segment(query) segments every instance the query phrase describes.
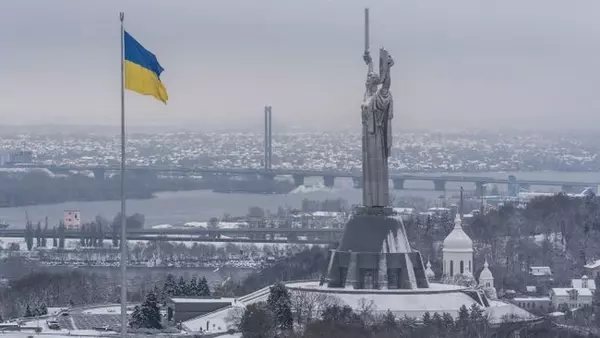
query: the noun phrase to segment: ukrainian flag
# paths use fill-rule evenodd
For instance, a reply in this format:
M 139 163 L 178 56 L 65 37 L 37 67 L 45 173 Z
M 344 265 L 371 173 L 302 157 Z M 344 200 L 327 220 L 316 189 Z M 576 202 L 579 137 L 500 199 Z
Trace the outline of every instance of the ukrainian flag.
M 124 64 L 125 88 L 144 95 L 150 95 L 166 104 L 168 99 L 168 95 L 165 87 L 159 78 L 164 69 L 160 65 L 155 55 L 146 49 L 128 33 L 124 31 Z

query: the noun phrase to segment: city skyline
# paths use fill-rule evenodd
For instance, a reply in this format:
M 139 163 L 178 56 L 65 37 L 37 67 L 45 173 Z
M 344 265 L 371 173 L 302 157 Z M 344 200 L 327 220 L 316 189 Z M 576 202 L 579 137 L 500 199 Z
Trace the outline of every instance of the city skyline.
M 165 69 L 161 77 L 171 97 L 167 106 L 133 93 L 126 93 L 128 125 L 167 125 L 206 128 L 260 126 L 264 104 L 273 106 L 273 128 L 283 124 L 310 128 L 319 123 L 320 130 L 355 125 L 360 121 L 360 98 L 364 90 L 365 65 L 362 61 L 362 12 L 364 7 L 371 7 L 372 47 L 384 45 L 394 56 L 395 129 L 448 128 L 595 128 L 599 106 L 594 93 L 600 86 L 600 61 L 595 57 L 600 48 L 600 27 L 594 16 L 600 9 L 600 4 L 584 0 L 576 6 L 556 1 L 506 2 L 482 5 L 472 0 L 427 3 L 383 1 L 312 1 L 301 3 L 261 1 L 229 1 L 214 3 L 191 1 L 167 2 L 115 1 L 85 3 L 63 0 L 47 1 L 9 1 L 8 9 L 0 14 L 0 40 L 7 51 L 0 67 L 0 117 L 4 124 L 94 124 L 117 125 L 119 121 L 119 11 L 125 11 L 125 27 L 145 46 L 154 52 Z

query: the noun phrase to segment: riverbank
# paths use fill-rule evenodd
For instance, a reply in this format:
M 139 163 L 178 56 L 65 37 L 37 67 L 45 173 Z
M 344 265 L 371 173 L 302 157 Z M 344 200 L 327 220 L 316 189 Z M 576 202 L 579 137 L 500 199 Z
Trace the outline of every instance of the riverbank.
M 145 227 L 149 228 L 155 225 L 168 224 L 175 225 L 189 222 L 206 221 L 213 217 L 222 217 L 226 214 L 230 216 L 246 216 L 250 207 L 258 207 L 275 213 L 279 207 L 301 208 L 304 199 L 321 201 L 342 198 L 350 205 L 359 204 L 362 198 L 362 190 L 354 188 L 352 180 L 344 178 L 336 179 L 334 187 L 330 188 L 323 186 L 322 178 L 312 177 L 305 179 L 305 185 L 296 188 L 287 194 L 275 195 L 270 194 L 216 193 L 209 190 L 193 190 L 173 192 L 160 192 L 155 194 L 155 198 L 145 199 L 127 199 L 127 214 L 141 213 L 145 218 Z M 10 224 L 12 228 L 24 228 L 27 218 L 35 223 L 48 217 L 49 224 L 58 224 L 63 218 L 64 210 L 80 210 L 83 223 L 94 221 L 96 214 L 110 220 L 120 211 L 120 201 L 69 202 L 0 209 L 0 219 Z M 500 178 L 506 178 L 511 174 L 516 175 L 517 179 L 525 179 L 575 181 L 589 182 L 600 181 L 600 174 L 596 173 L 519 172 L 515 173 L 497 172 L 489 173 L 469 174 L 473 176 L 482 176 Z M 433 183 L 426 181 L 405 181 L 405 190 L 390 190 L 392 200 L 398 201 L 404 198 L 420 198 L 430 201 L 440 201 L 440 196 L 445 197 L 457 194 L 453 191 L 444 192 L 433 190 Z M 474 184 L 463 184 L 449 181 L 446 185 L 447 190 L 459 190 L 462 184 L 465 190 L 474 190 Z M 540 187 L 532 186 L 532 190 L 557 190 L 561 187 Z M 507 190 L 507 186 L 498 186 L 500 192 Z

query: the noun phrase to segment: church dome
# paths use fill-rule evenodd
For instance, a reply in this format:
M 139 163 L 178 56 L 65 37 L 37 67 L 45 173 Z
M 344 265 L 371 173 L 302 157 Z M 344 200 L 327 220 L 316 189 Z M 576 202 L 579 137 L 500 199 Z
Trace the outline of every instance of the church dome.
M 426 265 L 426 268 L 425 273 L 427 278 L 430 279 L 435 279 L 435 274 L 431 267 L 432 266 L 430 262 L 428 261 Z
M 443 252 L 473 252 L 473 243 L 469 236 L 462 230 L 460 215 L 457 213 L 455 220 L 455 224 L 454 228 L 450 234 L 446 237 L 443 243 Z
M 484 269 L 481 272 L 479 278 L 480 281 L 485 280 L 493 280 L 494 278 L 492 273 L 490 269 L 489 270 L 489 265 L 486 258 L 484 265 Z

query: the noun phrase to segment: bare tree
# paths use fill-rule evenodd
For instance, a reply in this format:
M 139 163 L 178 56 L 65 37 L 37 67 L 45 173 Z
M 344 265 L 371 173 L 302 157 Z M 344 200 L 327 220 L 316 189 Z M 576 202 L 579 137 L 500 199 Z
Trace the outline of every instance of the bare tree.
M 241 306 L 232 306 L 232 308 L 228 310 L 228 312 L 225 318 L 225 322 L 227 323 L 228 327 L 240 327 L 242 320 L 243 314 L 244 316 L 245 307 Z
M 293 290 L 291 295 L 292 305 L 292 311 L 297 323 L 301 325 L 305 325 L 309 323 L 314 319 L 319 318 L 320 314 L 328 307 L 339 304 L 339 299 L 334 296 L 317 292 L 303 291 Z

